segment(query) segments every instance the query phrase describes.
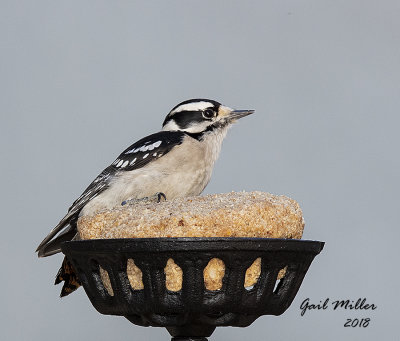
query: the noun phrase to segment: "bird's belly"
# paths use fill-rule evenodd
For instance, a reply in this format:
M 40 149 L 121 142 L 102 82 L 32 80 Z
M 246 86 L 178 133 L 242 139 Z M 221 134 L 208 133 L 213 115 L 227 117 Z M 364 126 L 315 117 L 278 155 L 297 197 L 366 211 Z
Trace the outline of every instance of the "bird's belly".
M 161 179 L 161 180 L 156 188 L 159 188 L 158 192 L 162 192 L 166 195 L 167 199 L 173 199 L 178 197 L 182 197 L 199 195 L 204 189 L 208 182 L 210 178 L 206 171 L 202 170 L 198 170 L 190 173 L 190 174 L 181 172 L 173 174 L 165 178 Z
M 155 169 L 141 170 L 139 172 L 133 171 L 122 175 L 123 177 L 111 184 L 109 188 L 90 201 L 82 210 L 80 215 L 92 215 L 102 210 L 120 206 L 123 201 L 131 199 L 138 199 L 151 196 L 159 192 L 165 193 L 167 200 L 170 200 L 179 197 L 193 196 L 201 194 L 209 181 L 211 176 L 211 170 L 204 167 L 190 167 L 190 170 L 185 167 L 180 167 L 179 171 L 164 168 L 161 172 Z

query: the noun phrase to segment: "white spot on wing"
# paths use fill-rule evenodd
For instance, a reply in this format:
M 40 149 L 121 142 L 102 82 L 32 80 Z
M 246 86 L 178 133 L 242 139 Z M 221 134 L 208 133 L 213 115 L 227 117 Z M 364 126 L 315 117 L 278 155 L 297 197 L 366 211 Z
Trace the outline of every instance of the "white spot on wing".
M 152 150 L 155 148 L 159 147 L 161 145 L 162 141 L 157 141 L 151 144 L 148 144 L 148 143 L 140 147 L 131 149 L 126 152 L 126 154 L 130 154 L 139 152 L 145 152 L 149 150 L 151 151 Z
M 123 168 L 127 166 L 129 162 L 127 159 L 122 165 L 121 167 Z
M 157 153 L 154 153 L 153 156 L 156 157 L 157 155 Z
M 138 158 L 134 158 L 130 163 L 130 165 L 133 165 L 137 159 Z
M 143 158 L 143 159 L 148 158 L 146 157 L 150 154 L 148 153 L 144 155 Z
M 120 167 L 122 165 L 123 161 L 124 160 L 120 160 L 116 166 L 116 167 Z

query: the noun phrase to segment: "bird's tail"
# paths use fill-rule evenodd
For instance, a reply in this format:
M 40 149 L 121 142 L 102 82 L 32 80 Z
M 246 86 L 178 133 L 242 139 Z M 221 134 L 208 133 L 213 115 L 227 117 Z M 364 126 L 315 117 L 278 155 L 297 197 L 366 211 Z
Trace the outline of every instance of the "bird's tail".
M 72 265 L 66 257 L 65 256 L 61 267 L 58 272 L 56 277 L 55 282 L 56 285 L 64 281 L 64 283 L 61 292 L 60 297 L 63 297 L 68 295 L 77 289 L 81 286 L 81 283 Z

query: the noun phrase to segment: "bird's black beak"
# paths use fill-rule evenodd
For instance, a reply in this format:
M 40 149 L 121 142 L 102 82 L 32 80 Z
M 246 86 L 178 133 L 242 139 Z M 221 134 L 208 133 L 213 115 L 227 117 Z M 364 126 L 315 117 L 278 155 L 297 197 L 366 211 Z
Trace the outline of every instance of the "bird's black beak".
M 254 110 L 237 110 L 224 106 L 221 105 L 219 108 L 218 116 L 222 119 L 226 120 L 226 122 L 230 122 L 232 123 L 236 121 L 236 120 L 254 113 Z
M 234 110 L 229 114 L 229 118 L 233 120 L 239 119 L 243 117 L 247 116 L 254 113 L 256 111 L 254 110 Z

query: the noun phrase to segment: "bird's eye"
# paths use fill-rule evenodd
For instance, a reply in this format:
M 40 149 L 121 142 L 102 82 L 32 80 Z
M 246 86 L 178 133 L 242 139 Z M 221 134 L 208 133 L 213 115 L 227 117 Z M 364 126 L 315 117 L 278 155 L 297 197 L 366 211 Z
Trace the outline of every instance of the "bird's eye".
M 203 111 L 203 117 L 207 119 L 210 119 L 214 117 L 215 116 L 215 112 L 211 109 L 207 109 Z

